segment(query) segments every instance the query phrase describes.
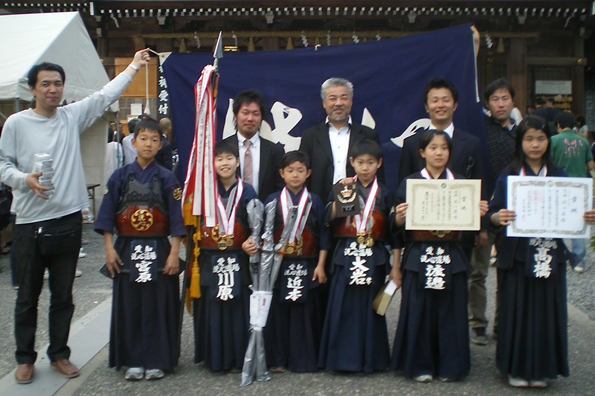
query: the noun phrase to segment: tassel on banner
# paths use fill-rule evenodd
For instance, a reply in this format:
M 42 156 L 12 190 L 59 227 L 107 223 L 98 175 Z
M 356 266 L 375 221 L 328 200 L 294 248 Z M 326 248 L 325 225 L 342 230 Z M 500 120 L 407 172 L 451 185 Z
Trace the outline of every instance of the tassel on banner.
M 200 274 L 198 262 L 198 258 L 200 253 L 199 243 L 201 235 L 200 234 L 200 227 L 196 229 L 196 230 L 193 236 L 194 246 L 192 267 L 190 288 L 189 292 L 191 297 L 197 299 L 201 297 L 200 284 Z
M 188 291 L 185 295 L 185 300 L 186 308 L 189 314 L 192 314 L 192 300 L 201 298 L 200 281 L 200 269 L 198 263 L 198 258 L 200 253 L 200 249 L 198 246 L 198 241 L 200 241 L 200 227 L 196 227 L 193 235 L 192 235 L 194 247 L 191 258 L 189 266 L 190 280 L 190 284 L 188 288 Z M 194 216 L 199 220 L 198 222 L 200 223 L 200 216 Z
M 187 199 L 183 206 L 183 215 L 185 226 L 194 226 L 195 228 L 199 228 L 200 226 L 200 216 L 194 216 L 192 213 L 192 197 L 189 198 L 191 199 Z
M 200 286 L 200 271 L 198 263 L 198 257 L 200 253 L 199 242 L 201 238 L 200 229 L 201 217 L 192 215 L 192 201 L 190 198 L 183 206 L 183 212 L 185 225 L 188 226 L 194 227 L 195 233 L 189 237 L 192 238 L 194 247 L 192 252 L 191 259 L 188 264 L 188 271 L 190 275 L 190 284 L 188 292 L 185 296 L 186 307 L 189 313 L 192 314 L 192 308 L 191 303 L 193 299 L 197 299 L 201 297 Z M 186 246 L 187 250 L 189 246 L 189 238 L 187 238 Z
M 217 74 L 216 75 L 217 61 L 222 55 L 221 39 L 219 39 L 215 47 L 214 55 L 215 59 L 214 64 L 205 66 L 195 86 L 195 134 L 192 146 L 183 193 L 183 209 L 186 224 L 191 226 L 192 250 L 187 251 L 188 257 L 188 271 L 191 277 L 184 279 L 187 286 L 184 302 L 189 311 L 191 307 L 191 300 L 201 298 L 200 281 L 200 272 L 198 258 L 200 254 L 201 226 L 201 221 L 208 227 L 215 227 L 215 198 L 217 194 L 217 187 L 214 166 L 213 151 L 215 140 L 216 120 L 215 116 L 216 108 Z

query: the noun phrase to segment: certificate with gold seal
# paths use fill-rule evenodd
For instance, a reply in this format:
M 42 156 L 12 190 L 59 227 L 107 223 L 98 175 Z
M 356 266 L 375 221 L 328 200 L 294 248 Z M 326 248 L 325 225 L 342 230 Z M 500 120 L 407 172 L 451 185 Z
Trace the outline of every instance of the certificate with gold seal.
M 586 224 L 583 218 L 585 211 L 592 209 L 593 183 L 593 178 L 559 177 L 508 176 L 507 183 L 507 209 L 516 211 L 516 218 L 507 228 L 507 236 L 522 237 L 563 238 L 590 238 L 590 226 Z
M 456 180 L 434 179 L 430 180 L 424 179 L 408 179 L 406 201 L 408 205 L 405 225 L 407 230 L 437 230 L 460 231 L 476 231 L 480 229 L 480 216 L 479 205 L 481 197 L 481 180 L 454 179 Z

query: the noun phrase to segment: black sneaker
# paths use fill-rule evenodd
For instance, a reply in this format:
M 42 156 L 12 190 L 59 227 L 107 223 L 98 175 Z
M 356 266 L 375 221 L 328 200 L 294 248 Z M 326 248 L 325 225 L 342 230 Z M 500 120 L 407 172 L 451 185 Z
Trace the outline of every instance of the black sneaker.
M 483 346 L 488 344 L 488 339 L 486 335 L 486 329 L 484 328 L 474 328 L 472 330 L 470 339 L 472 343 Z

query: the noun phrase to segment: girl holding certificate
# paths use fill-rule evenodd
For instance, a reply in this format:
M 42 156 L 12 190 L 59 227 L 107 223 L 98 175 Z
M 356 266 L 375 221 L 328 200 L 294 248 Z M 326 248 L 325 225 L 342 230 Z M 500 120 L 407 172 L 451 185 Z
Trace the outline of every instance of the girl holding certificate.
M 467 304 L 467 282 L 470 265 L 461 245 L 462 231 L 425 231 L 413 230 L 401 233 L 406 247 L 402 260 L 397 253 L 390 276 L 397 285 L 403 287 L 400 313 L 393 351 L 391 370 L 402 370 L 405 377 L 421 382 L 429 382 L 436 376 L 446 382 L 466 377 L 470 369 L 470 358 Z M 397 192 L 396 209 L 392 215 L 393 226 L 399 231 L 403 231 L 407 209 L 406 194 L 407 179 L 458 179 L 464 177 L 452 172 L 447 166 L 452 148 L 451 138 L 443 131 L 429 130 L 424 132 L 419 142 L 419 153 L 425 161 L 425 168 L 409 177 L 401 183 Z M 481 200 L 479 210 L 482 217 L 488 211 L 488 202 Z
M 510 385 L 516 387 L 531 387 L 542 388 L 547 386 L 546 379 L 555 379 L 558 375 L 569 376 L 568 363 L 566 273 L 565 264 L 569 256 L 567 250 L 561 239 L 507 237 L 498 251 L 497 261 L 498 273 L 498 317 L 497 330 L 498 338 L 496 362 L 501 374 L 507 376 Z M 515 155 L 510 167 L 498 179 L 493 199 L 490 203 L 488 215 L 493 226 L 508 226 L 516 217 L 515 212 L 507 209 L 507 176 L 535 176 L 539 177 L 566 176 L 565 172 L 555 166 L 550 157 L 550 132 L 544 119 L 535 115 L 522 120 L 517 130 Z M 590 210 L 584 213 L 584 220 L 589 224 L 595 224 L 595 211 Z

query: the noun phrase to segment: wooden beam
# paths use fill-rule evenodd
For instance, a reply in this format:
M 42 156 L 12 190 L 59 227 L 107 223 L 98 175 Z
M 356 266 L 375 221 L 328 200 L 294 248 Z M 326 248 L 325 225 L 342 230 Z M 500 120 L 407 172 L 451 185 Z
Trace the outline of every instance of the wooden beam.
M 527 57 L 527 64 L 531 66 L 550 66 L 554 67 L 567 66 L 587 66 L 587 58 L 581 57 Z
M 314 37 L 326 37 L 328 30 L 322 31 L 235 31 L 235 35 L 239 38 L 285 38 L 289 37 L 296 38 L 300 38 L 302 34 L 309 38 Z M 210 38 L 214 39 L 218 37 L 219 32 L 193 32 L 189 33 L 154 33 L 136 34 L 142 38 L 157 39 L 169 38 L 172 39 L 179 39 L 186 38 L 193 39 L 195 35 L 201 38 Z M 401 37 L 420 33 L 424 33 L 427 31 L 381 31 L 376 30 L 372 31 L 357 31 L 358 38 L 371 38 L 375 39 L 378 34 L 382 38 Z M 490 36 L 494 38 L 539 38 L 540 32 L 489 32 Z M 350 31 L 334 31 L 330 33 L 332 37 L 351 38 L 354 32 Z M 223 38 L 232 38 L 233 32 L 223 32 Z

